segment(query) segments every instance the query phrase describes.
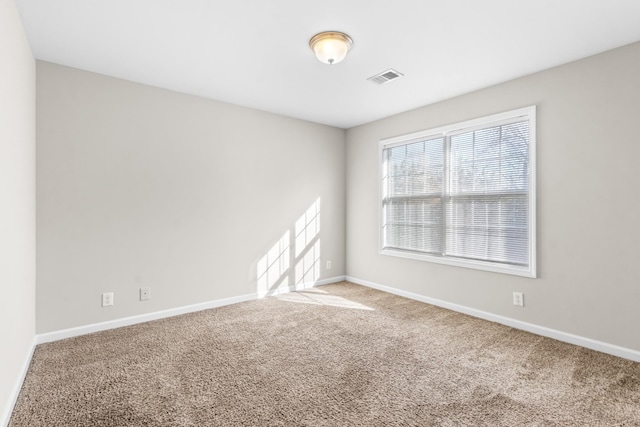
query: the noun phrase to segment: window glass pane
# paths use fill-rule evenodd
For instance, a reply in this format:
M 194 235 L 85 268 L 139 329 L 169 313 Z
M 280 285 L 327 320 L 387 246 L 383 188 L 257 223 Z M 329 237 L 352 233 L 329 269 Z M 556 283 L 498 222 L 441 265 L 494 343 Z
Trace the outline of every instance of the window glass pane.
M 441 253 L 443 245 L 443 212 L 442 197 L 444 181 L 444 139 L 440 137 L 385 149 L 383 153 L 384 164 L 383 169 L 388 176 L 383 176 L 383 247 L 430 253 Z
M 447 255 L 470 259 L 491 261 L 519 265 L 526 265 L 528 261 L 528 200 L 526 195 L 507 195 L 509 196 L 467 197 L 452 197 L 447 205 L 446 251 Z
M 406 250 L 412 250 L 438 254 L 442 253 L 443 222 L 442 203 L 442 198 L 429 198 L 425 199 L 408 200 L 392 202 L 385 205 L 385 209 L 387 220 L 384 227 L 384 237 L 385 247 Z
M 451 136 L 450 183 L 450 197 L 447 204 L 446 255 L 513 264 L 527 264 L 528 257 L 528 122 L 524 121 L 505 125 L 493 126 L 457 135 Z
M 388 175 L 387 195 L 391 197 L 398 196 L 409 196 L 425 194 L 441 194 L 443 190 L 444 162 L 443 153 L 444 142 L 443 137 L 426 141 L 415 142 L 410 144 L 393 147 L 385 150 L 386 167 Z
M 502 188 L 507 188 L 515 190 L 528 191 L 529 173 L 529 127 L 528 122 L 519 122 L 512 124 L 502 126 L 502 131 L 501 184 Z

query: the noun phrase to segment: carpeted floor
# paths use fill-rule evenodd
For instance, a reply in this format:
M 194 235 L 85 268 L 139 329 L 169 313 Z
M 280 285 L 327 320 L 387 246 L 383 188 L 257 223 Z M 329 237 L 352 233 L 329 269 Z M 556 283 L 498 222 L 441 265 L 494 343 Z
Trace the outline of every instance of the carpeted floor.
M 38 346 L 9 426 L 461 426 L 640 426 L 640 364 L 534 335 L 422 303 L 344 282 L 308 290 L 93 334 Z

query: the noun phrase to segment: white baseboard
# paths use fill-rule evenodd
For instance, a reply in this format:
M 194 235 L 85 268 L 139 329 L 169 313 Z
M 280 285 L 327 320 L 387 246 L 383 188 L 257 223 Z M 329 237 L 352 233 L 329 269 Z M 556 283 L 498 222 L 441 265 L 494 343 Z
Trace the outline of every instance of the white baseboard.
M 339 282 L 344 281 L 346 280 L 346 276 L 342 275 L 343 276 L 337 276 L 315 282 L 315 286 L 320 286 Z
M 179 315 L 223 306 L 252 300 L 257 298 L 257 294 L 248 294 L 239 296 L 227 298 L 185 306 L 139 315 L 86 325 L 36 335 L 37 344 L 41 344 L 83 335 L 151 321 Z
M 634 361 L 640 362 L 640 351 L 630 349 L 580 336 L 565 332 L 529 323 L 460 305 L 383 285 L 349 276 L 345 276 L 347 281 L 411 299 L 423 302 L 455 311 L 529 332 L 561 341 L 620 357 Z
M 191 305 L 174 308 L 155 312 L 97 323 L 36 335 L 36 343 L 40 344 L 116 328 L 175 316 L 233 304 L 258 299 L 263 297 L 281 294 L 337 282 L 345 280 L 345 276 L 338 276 L 331 278 L 325 279 L 314 282 L 301 285 L 275 289 L 264 292 L 258 292 Z
M 23 384 L 35 350 L 36 344 L 35 336 L 31 343 L 24 361 L 19 373 L 19 375 L 15 382 L 14 386 L 5 405 L 5 407 L 0 417 L 0 426 L 4 427 L 8 426 L 14 408 Z

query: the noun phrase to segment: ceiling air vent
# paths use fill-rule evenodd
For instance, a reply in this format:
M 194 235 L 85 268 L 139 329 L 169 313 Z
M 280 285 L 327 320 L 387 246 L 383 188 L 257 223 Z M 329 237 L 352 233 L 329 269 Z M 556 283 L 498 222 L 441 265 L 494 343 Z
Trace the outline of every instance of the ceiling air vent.
M 390 69 L 385 71 L 368 78 L 366 79 L 378 84 L 383 84 L 397 79 L 404 76 L 403 74 L 393 69 Z

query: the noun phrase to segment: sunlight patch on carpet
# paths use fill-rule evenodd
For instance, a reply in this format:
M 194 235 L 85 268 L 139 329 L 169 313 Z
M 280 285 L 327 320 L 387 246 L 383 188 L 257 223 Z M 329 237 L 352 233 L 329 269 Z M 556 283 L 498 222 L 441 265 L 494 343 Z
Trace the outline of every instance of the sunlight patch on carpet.
M 372 311 L 375 309 L 359 303 L 336 295 L 332 295 L 318 289 L 311 289 L 300 292 L 290 293 L 274 296 L 279 300 L 289 302 L 317 305 L 321 305 L 344 308 L 366 310 Z

